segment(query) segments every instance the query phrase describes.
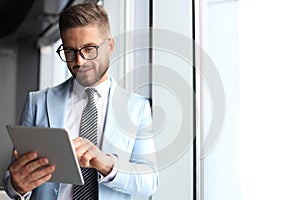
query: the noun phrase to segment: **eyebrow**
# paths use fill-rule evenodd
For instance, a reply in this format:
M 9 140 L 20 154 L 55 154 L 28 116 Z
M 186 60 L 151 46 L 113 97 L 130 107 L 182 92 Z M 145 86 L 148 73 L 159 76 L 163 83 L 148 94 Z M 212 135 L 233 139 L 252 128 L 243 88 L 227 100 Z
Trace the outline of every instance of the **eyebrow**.
M 66 49 L 80 49 L 84 47 L 91 46 L 98 46 L 99 44 L 92 42 L 85 44 L 79 48 L 75 48 L 68 46 L 64 46 L 63 44 L 63 48 Z

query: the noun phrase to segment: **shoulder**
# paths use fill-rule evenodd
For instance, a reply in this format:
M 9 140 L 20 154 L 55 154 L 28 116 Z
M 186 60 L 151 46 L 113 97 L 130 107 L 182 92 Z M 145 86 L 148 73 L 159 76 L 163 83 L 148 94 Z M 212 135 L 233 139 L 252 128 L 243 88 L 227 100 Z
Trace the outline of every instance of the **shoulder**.
M 145 118 L 150 120 L 146 120 L 150 122 L 151 114 L 151 110 L 150 106 L 149 99 L 145 97 L 128 90 L 123 88 L 117 84 L 112 82 L 112 85 L 110 97 L 110 103 L 112 112 L 117 116 L 123 119 L 125 119 L 127 115 L 131 120 L 131 121 L 137 123 L 135 124 L 140 124 L 140 121 Z
M 41 89 L 43 90 L 29 92 L 29 96 L 32 98 L 40 98 L 44 96 L 46 96 L 49 91 L 55 93 L 60 93 L 65 90 L 68 89 L 68 90 L 72 87 L 73 81 L 73 79 L 71 78 L 62 83 L 58 85 L 46 88 L 47 89 Z
M 110 99 L 116 103 L 116 105 L 120 103 L 121 102 L 129 106 L 131 105 L 137 107 L 145 104 L 149 102 L 149 99 L 136 93 L 129 90 L 125 89 L 119 85 L 118 85 L 116 81 L 112 78 L 111 80 L 111 84 Z

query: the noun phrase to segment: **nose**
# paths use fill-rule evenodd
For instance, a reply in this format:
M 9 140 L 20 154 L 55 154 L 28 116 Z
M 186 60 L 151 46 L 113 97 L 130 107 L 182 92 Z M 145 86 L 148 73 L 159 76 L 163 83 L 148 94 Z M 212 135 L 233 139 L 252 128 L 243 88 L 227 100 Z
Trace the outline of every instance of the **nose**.
M 78 51 L 76 52 L 75 63 L 78 65 L 82 65 L 85 61 L 85 60 L 81 54 L 80 51 Z

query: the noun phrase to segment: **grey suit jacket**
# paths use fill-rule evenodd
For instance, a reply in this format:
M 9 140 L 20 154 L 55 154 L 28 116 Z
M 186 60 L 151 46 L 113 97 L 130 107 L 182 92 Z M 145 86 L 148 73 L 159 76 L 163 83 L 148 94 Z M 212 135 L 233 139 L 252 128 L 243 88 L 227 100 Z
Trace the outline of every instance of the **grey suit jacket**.
M 148 102 L 145 98 L 129 92 L 119 87 L 111 77 L 111 88 L 109 93 L 108 108 L 106 116 L 102 147 L 102 151 L 116 155 L 118 158 L 118 163 L 114 166 L 117 173 L 113 180 L 101 182 L 100 180 L 98 185 L 99 191 L 99 199 L 124 200 L 132 199 L 132 195 L 146 197 L 154 193 L 158 186 L 158 175 L 156 168 L 155 150 L 151 136 L 151 123 L 152 123 L 150 106 Z M 71 78 L 58 86 L 35 92 L 29 93 L 20 119 L 20 125 L 28 126 L 51 127 L 63 128 L 66 120 L 66 112 L 69 95 L 73 85 L 73 79 Z M 33 190 L 30 199 L 35 200 L 56 200 L 60 191 L 60 183 L 52 183 L 48 182 Z M 5 184 L 9 177 L 9 173 L 5 173 L 4 180 Z

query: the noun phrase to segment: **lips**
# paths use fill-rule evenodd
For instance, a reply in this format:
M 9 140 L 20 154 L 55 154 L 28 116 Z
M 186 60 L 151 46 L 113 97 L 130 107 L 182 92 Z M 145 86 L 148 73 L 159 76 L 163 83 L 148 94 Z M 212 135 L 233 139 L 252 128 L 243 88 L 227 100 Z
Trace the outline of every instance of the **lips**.
M 91 65 L 90 67 L 82 67 L 74 68 L 74 70 L 78 73 L 86 73 L 92 69 Z
M 86 68 L 82 69 L 79 69 L 78 72 L 83 72 L 83 73 L 88 71 L 92 69 L 90 68 Z

